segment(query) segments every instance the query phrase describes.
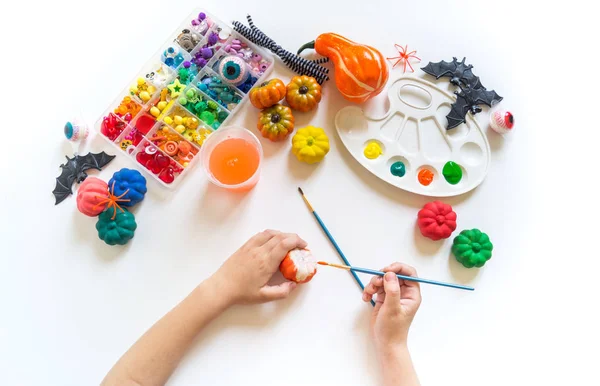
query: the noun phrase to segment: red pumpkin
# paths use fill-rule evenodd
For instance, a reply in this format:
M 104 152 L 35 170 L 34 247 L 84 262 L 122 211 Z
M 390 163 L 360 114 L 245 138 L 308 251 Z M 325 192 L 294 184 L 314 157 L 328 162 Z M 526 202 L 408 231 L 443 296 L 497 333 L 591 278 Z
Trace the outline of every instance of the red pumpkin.
M 426 204 L 418 213 L 418 219 L 417 223 L 422 235 L 433 240 L 445 239 L 451 236 L 452 232 L 456 229 L 457 225 L 456 222 L 457 216 L 450 205 L 438 201 L 434 201 Z
M 108 199 L 108 186 L 106 182 L 96 177 L 87 177 L 79 186 L 76 199 L 78 210 L 85 215 L 92 217 L 97 216 L 106 209 L 106 202 L 100 205 L 100 203 Z
M 284 277 L 289 280 L 298 283 L 305 283 L 311 280 L 316 273 L 317 269 L 317 264 L 310 250 L 306 249 L 295 249 L 288 252 L 288 253 L 281 263 L 279 268 Z

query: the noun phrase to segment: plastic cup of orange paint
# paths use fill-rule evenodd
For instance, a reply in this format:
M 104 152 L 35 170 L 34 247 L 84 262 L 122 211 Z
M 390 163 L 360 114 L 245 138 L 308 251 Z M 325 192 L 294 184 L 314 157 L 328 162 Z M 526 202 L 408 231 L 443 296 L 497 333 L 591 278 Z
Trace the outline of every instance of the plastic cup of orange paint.
M 226 126 L 218 129 L 209 135 L 204 142 L 200 152 L 201 161 L 205 172 L 209 180 L 217 186 L 234 191 L 247 191 L 253 188 L 259 180 L 263 156 L 262 145 L 256 136 L 248 130 L 239 126 Z

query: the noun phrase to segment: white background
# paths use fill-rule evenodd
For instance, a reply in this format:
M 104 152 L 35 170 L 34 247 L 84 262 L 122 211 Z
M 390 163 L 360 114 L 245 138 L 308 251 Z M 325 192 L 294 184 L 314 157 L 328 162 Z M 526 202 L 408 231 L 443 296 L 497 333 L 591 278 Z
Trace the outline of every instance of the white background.
M 597 385 L 598 309 L 598 150 L 597 43 L 591 40 L 599 36 L 593 11 L 572 1 L 557 6 L 523 1 L 389 1 L 262 1 L 255 4 L 232 1 L 113 1 L 85 2 L 61 1 L 3 3 L 0 17 L 2 93 L 2 203 L 0 227 L 0 385 L 97 385 L 119 356 L 149 327 L 211 273 L 248 237 L 268 227 L 301 234 L 321 259 L 337 261 L 336 254 L 295 191 L 300 184 L 354 265 L 377 268 L 397 259 L 415 266 L 422 277 L 474 285 L 473 293 L 422 285 L 423 302 L 411 329 L 410 346 L 421 381 L 426 385 L 523 385 L 544 384 Z M 51 192 L 65 154 L 71 151 L 61 127 L 80 110 L 90 126 L 187 15 L 200 5 L 226 21 L 241 20 L 250 12 L 258 26 L 289 51 L 329 30 L 378 48 L 387 56 L 394 54 L 393 43 L 409 44 L 425 62 L 466 56 L 485 85 L 498 91 L 518 121 L 512 137 L 488 136 L 493 152 L 489 175 L 479 188 L 463 196 L 445 200 L 457 210 L 460 229 L 478 227 L 489 234 L 495 246 L 493 259 L 481 270 L 464 270 L 450 255 L 451 240 L 437 243 L 424 240 L 415 228 L 416 211 L 429 200 L 385 184 L 366 171 L 347 153 L 334 130 L 333 115 L 346 104 L 331 81 L 324 88 L 324 98 L 315 114 L 296 114 L 297 128 L 310 124 L 326 128 L 333 146 L 325 161 L 316 167 L 300 164 L 290 154 L 290 144 L 262 141 L 266 155 L 262 179 L 253 191 L 242 197 L 209 186 L 198 166 L 172 195 L 165 196 L 152 184 L 146 200 L 134 210 L 139 226 L 134 239 L 127 247 L 108 247 L 96 237 L 95 220 L 77 213 L 74 196 L 56 207 Z M 379 371 L 368 333 L 369 306 L 361 302 L 355 282 L 344 272 L 326 268 L 288 299 L 272 305 L 232 308 L 205 330 L 170 381 L 171 385 L 379 385 Z M 258 114 L 248 103 L 232 120 L 253 130 Z M 121 155 L 98 176 L 108 180 L 115 170 L 133 165 Z M 274 74 L 287 81 L 292 74 L 278 61 Z M 105 143 L 99 137 L 91 143 L 92 150 L 104 149 Z M 376 99 L 374 108 L 384 110 L 383 98 Z M 392 80 L 402 73 L 397 68 L 391 72 Z M 477 118 L 486 123 L 486 111 Z

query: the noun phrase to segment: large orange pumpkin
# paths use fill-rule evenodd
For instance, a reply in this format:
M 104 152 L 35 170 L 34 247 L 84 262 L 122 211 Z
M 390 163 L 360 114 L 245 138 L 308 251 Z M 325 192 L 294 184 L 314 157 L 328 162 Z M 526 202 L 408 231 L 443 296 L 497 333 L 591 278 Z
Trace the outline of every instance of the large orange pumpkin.
M 78 210 L 85 215 L 92 217 L 97 216 L 106 209 L 106 203 L 102 205 L 98 204 L 108 198 L 108 186 L 106 182 L 96 177 L 87 177 L 79 186 L 76 199 Z
M 311 280 L 316 273 L 317 269 L 317 264 L 310 250 L 306 249 L 295 249 L 288 252 L 288 253 L 281 263 L 279 268 L 284 277 L 289 280 L 299 283 L 305 283 Z
M 356 43 L 340 35 L 333 33 L 326 33 L 318 36 L 316 40 L 302 46 L 298 53 L 307 48 L 314 48 L 319 54 L 327 57 L 334 62 L 335 70 L 335 79 L 337 87 L 345 99 L 352 102 L 361 103 L 379 94 L 385 86 L 389 75 L 387 64 L 383 55 L 377 50 L 370 46 Z

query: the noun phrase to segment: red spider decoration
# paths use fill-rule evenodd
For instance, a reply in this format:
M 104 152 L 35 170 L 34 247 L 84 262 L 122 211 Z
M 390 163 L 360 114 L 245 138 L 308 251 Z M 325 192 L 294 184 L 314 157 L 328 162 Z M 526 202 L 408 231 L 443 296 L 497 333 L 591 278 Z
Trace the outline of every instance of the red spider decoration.
M 403 47 L 397 44 L 393 44 L 398 51 L 399 55 L 398 57 L 388 57 L 387 60 L 393 60 L 398 59 L 393 65 L 393 69 L 399 62 L 404 62 L 404 66 L 403 71 L 405 74 L 407 65 L 410 68 L 411 72 L 415 72 L 413 68 L 409 61 L 411 57 L 412 58 L 417 59 L 420 63 L 421 59 L 415 56 L 416 50 L 407 53 L 407 45 Z

